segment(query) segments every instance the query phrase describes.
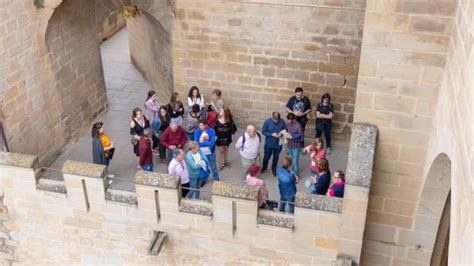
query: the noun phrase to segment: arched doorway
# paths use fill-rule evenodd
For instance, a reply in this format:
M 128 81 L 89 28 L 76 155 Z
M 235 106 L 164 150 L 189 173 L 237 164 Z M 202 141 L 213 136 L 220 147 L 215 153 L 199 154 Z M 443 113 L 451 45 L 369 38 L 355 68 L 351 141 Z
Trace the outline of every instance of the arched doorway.
M 418 246 L 414 249 L 422 250 L 430 255 L 429 260 L 431 265 L 447 265 L 448 260 L 449 240 L 450 216 L 451 199 L 450 195 L 451 187 L 451 161 L 445 153 L 441 153 L 434 160 L 428 172 L 416 214 L 415 221 L 415 232 L 424 238 L 423 243 L 427 244 L 424 246 Z

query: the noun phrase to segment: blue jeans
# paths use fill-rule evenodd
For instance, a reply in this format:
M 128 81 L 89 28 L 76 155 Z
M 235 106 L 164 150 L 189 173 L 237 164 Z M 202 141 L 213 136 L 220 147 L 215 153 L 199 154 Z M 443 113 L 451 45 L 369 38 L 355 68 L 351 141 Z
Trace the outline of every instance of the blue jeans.
M 109 165 L 111 160 L 110 157 L 105 157 L 105 163 L 107 164 L 105 164 L 108 168 Z
M 218 172 L 216 156 L 215 152 L 214 152 L 209 155 L 206 155 L 207 158 L 209 162 L 211 171 L 213 175 L 213 179 L 216 181 L 219 181 L 219 176 Z
M 271 166 L 272 171 L 276 171 L 277 165 L 278 165 L 279 155 L 282 150 L 282 145 L 277 148 L 266 147 L 265 145 L 264 150 L 263 164 L 262 166 L 263 170 L 266 170 L 267 169 L 270 158 L 271 157 L 273 156 L 272 163 L 272 168 Z
M 292 162 L 292 171 L 293 171 L 295 175 L 299 176 L 299 160 L 300 148 L 291 148 L 293 149 L 289 149 L 290 154 Z
M 144 166 L 142 167 L 144 171 L 154 172 L 153 171 L 153 164 L 144 164 L 146 165 L 142 165 Z
M 166 152 L 166 157 L 167 165 L 168 167 L 173 158 L 173 151 L 175 150 L 167 149 Z
M 191 189 L 200 189 L 200 182 L 199 178 L 190 178 L 190 180 L 189 185 Z M 200 191 L 193 190 L 189 190 L 188 195 L 187 193 L 187 198 L 193 198 L 194 195 L 196 199 L 199 199 L 200 195 Z
M 294 197 L 285 198 L 281 197 L 280 199 L 280 203 L 279 210 L 280 212 L 284 212 L 285 210 L 286 204 L 287 203 L 282 201 L 295 202 L 295 197 L 293 196 Z M 289 213 L 294 213 L 294 203 L 288 203 L 289 209 Z

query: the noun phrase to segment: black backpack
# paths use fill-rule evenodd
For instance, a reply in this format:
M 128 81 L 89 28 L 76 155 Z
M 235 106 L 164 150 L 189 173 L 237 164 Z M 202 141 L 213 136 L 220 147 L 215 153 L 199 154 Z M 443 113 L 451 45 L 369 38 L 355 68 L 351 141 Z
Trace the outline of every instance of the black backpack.
M 246 141 L 245 132 L 242 136 L 242 145 L 241 149 L 243 152 L 245 141 Z M 259 143 L 261 143 L 261 134 L 257 131 L 256 133 L 259 139 Z

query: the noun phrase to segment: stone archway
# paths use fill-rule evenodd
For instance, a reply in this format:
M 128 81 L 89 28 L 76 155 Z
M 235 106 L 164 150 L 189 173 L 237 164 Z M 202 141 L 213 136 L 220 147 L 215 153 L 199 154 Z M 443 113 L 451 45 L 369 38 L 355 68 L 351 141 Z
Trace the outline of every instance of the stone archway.
M 415 226 L 413 235 L 419 237 L 423 244 L 417 245 L 414 249 L 421 250 L 425 253 L 427 261 L 426 262 L 430 261 L 431 265 L 446 265 L 447 261 L 449 240 L 450 211 L 451 171 L 451 161 L 445 153 L 441 153 L 434 160 L 429 170 L 426 178 L 415 218 Z

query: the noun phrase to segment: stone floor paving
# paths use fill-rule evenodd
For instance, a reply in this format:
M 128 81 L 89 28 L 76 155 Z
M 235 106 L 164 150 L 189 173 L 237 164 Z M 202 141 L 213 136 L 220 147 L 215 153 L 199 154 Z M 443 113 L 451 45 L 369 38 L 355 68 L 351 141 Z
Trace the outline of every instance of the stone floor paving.
M 110 106 L 109 111 L 96 120 L 104 122 L 106 132 L 112 139 L 116 148 L 115 156 L 110 165 L 109 172 L 113 174 L 118 178 L 131 181 L 114 180 L 110 187 L 115 189 L 130 190 L 134 189 L 133 179 L 136 171 L 136 158 L 132 152 L 132 147 L 130 143 L 129 125 L 132 109 L 136 107 L 142 107 L 150 86 L 131 63 L 126 29 L 123 29 L 102 44 L 101 49 L 108 98 Z M 51 167 L 60 169 L 65 160 L 75 160 L 87 162 L 92 162 L 91 138 L 88 132 L 79 141 L 68 146 L 66 150 L 54 163 Z M 333 145 L 333 153 L 328 158 L 332 172 L 339 169 L 345 170 L 347 162 L 348 142 L 348 136 L 336 136 Z M 239 184 L 244 183 L 241 171 L 239 152 L 232 146 L 229 157 L 233 168 L 221 170 L 220 175 L 222 181 Z M 270 198 L 279 199 L 277 182 L 270 172 L 263 173 L 262 177 L 270 191 Z M 301 176 L 303 180 L 309 176 L 309 155 L 300 155 L 300 162 Z M 212 182 L 208 182 L 203 189 L 202 197 L 209 199 Z M 166 172 L 166 166 L 155 159 L 155 172 Z M 303 181 L 298 184 L 298 191 L 303 191 Z M 239 130 L 236 136 L 240 136 L 243 130 Z M 162 104 L 168 100 L 159 99 Z M 237 125 L 242 129 L 246 125 Z M 308 138 L 307 143 L 311 142 Z

